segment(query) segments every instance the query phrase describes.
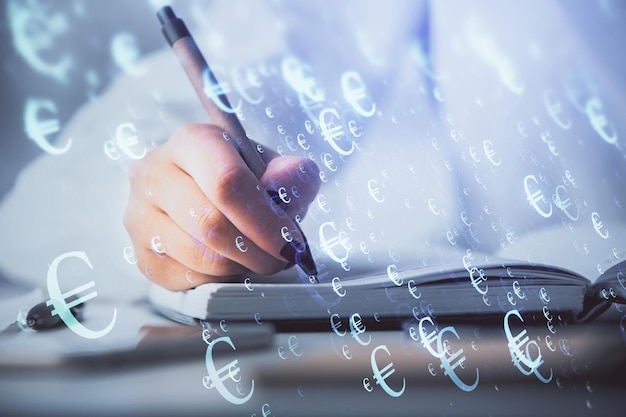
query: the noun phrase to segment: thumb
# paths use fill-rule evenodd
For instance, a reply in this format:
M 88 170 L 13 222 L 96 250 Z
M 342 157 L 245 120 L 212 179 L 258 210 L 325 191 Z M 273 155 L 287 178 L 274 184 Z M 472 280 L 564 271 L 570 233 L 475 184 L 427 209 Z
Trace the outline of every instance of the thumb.
M 261 182 L 273 199 L 286 213 L 291 219 L 298 215 L 304 215 L 309 205 L 313 200 L 320 188 L 321 182 L 319 175 L 319 169 L 315 163 L 309 159 L 293 156 L 283 156 L 272 159 L 268 164 L 265 172 L 261 179 Z

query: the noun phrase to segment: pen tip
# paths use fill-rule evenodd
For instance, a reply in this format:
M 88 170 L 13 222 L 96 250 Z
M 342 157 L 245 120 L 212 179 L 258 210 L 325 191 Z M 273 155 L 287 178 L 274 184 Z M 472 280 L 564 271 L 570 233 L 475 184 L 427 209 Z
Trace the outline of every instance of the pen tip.
M 311 251 L 305 243 L 304 251 L 303 249 L 298 250 L 293 243 L 287 243 L 282 249 L 280 253 L 286 260 L 292 263 L 297 264 L 308 277 L 311 282 L 317 282 L 318 273 Z

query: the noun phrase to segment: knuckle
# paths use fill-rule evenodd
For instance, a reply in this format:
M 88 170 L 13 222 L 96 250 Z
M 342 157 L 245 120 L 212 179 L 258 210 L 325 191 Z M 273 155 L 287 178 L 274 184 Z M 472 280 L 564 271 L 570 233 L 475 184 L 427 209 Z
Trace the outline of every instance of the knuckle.
M 201 272 L 206 274 L 218 277 L 223 276 L 228 276 L 244 272 L 245 268 L 239 264 L 223 255 L 204 246 L 200 252 L 201 260 L 200 258 Z
M 247 174 L 244 168 L 236 164 L 225 164 L 221 169 L 214 183 L 214 194 L 218 203 L 227 203 L 236 194 L 237 194 L 240 187 L 247 179 Z
M 217 236 L 223 234 L 226 228 L 226 217 L 214 206 L 209 207 L 204 207 L 197 211 L 193 218 L 192 231 L 192 235 L 202 242 L 206 242 Z

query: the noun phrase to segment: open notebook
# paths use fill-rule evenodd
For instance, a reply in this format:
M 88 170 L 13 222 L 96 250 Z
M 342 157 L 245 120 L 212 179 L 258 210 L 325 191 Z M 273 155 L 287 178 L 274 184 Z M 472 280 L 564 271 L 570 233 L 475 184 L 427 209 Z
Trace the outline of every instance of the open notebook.
M 184 292 L 172 292 L 155 285 L 151 286 L 149 296 L 152 305 L 161 313 L 175 320 L 191 324 L 197 319 L 213 322 L 270 322 L 279 326 L 305 322 L 327 324 L 350 318 L 351 326 L 367 323 L 380 328 L 392 328 L 408 318 L 428 316 L 443 319 L 486 320 L 490 317 L 500 317 L 511 309 L 531 313 L 524 316 L 550 320 L 558 315 L 561 320 L 584 321 L 592 319 L 606 310 L 613 303 L 626 303 L 626 252 L 614 250 L 598 267 L 598 275 L 582 274 L 579 259 L 570 258 L 570 268 L 481 255 L 467 250 L 450 254 L 445 262 L 434 265 L 402 269 L 393 264 L 347 273 L 339 268 L 321 267 L 320 283 L 309 283 L 295 268 L 270 277 L 249 275 L 237 283 L 205 284 Z

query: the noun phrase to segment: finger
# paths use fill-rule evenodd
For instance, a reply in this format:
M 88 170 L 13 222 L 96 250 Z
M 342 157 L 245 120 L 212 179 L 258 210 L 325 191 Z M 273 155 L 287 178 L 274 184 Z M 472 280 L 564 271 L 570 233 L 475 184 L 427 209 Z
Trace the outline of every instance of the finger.
M 297 233 L 297 228 L 291 219 L 271 200 L 260 182 L 247 167 L 233 144 L 222 135 L 222 130 L 212 125 L 187 125 L 177 131 L 166 144 L 172 154 L 175 163 L 192 177 L 202 191 L 208 198 L 232 223 L 240 231 L 262 249 L 278 259 L 296 263 L 296 254 L 294 248 L 305 248 L 304 243 Z
M 180 262 L 197 270 L 207 273 L 217 274 L 217 272 L 204 269 L 198 269 L 201 262 L 210 263 L 210 259 L 199 260 L 198 256 L 219 254 L 259 274 L 272 274 L 284 269 L 286 263 L 268 254 L 246 237 L 210 202 L 191 177 L 172 163 L 164 165 L 156 164 L 160 169 L 144 172 L 144 181 L 138 181 L 138 188 L 146 187 L 150 189 L 149 198 L 152 204 L 161 210 L 183 231 L 188 234 L 188 238 L 196 246 L 202 246 L 203 253 L 187 253 L 182 249 L 172 248 L 171 255 Z M 146 223 L 154 224 L 160 220 L 155 219 Z M 137 195 L 143 195 L 139 189 Z M 183 240 L 180 245 L 186 245 Z
M 233 281 L 237 279 L 237 275 L 223 277 L 223 276 L 218 277 L 207 274 L 203 274 L 192 270 L 169 256 L 157 256 L 151 249 L 145 248 L 140 248 L 135 251 L 137 258 L 137 266 L 144 275 L 152 281 L 165 288 L 174 291 L 179 291 L 193 288 L 201 284 L 228 281 Z
M 315 163 L 309 159 L 292 156 L 285 156 L 272 159 L 267 167 L 266 171 L 261 180 L 268 192 L 273 196 L 274 200 L 287 214 L 291 218 L 298 216 L 303 216 L 320 189 L 321 181 L 319 177 L 319 169 Z

